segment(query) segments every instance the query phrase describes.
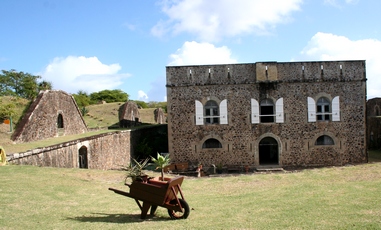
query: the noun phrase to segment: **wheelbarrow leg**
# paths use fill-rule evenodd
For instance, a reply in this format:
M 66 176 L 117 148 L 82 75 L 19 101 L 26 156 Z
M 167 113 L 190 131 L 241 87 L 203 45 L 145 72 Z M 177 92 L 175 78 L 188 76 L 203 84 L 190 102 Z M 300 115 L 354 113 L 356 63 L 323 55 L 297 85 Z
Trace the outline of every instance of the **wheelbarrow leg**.
M 145 219 L 147 215 L 149 208 L 150 210 L 151 204 L 147 202 L 143 202 L 143 205 L 141 211 L 141 219 Z
M 153 205 L 151 206 L 150 215 L 154 215 L 154 213 L 155 213 L 158 206 L 157 205 Z

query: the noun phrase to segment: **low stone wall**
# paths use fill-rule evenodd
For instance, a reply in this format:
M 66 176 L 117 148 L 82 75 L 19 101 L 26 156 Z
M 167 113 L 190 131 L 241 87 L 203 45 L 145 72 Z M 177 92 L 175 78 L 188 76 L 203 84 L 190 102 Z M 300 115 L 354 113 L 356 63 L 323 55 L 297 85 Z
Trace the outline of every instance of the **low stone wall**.
M 133 145 L 147 132 L 153 132 L 157 129 L 163 128 L 160 126 L 152 126 L 135 130 L 128 130 L 112 132 L 97 135 L 63 143 L 61 144 L 36 149 L 21 153 L 15 153 L 7 156 L 8 162 L 15 164 L 40 166 L 47 167 L 80 168 L 85 165 L 85 168 L 106 170 L 113 169 L 120 169 L 122 166 L 130 163 L 130 159 L 134 151 Z M 80 156 L 84 151 L 87 157 L 86 164 L 80 164 Z

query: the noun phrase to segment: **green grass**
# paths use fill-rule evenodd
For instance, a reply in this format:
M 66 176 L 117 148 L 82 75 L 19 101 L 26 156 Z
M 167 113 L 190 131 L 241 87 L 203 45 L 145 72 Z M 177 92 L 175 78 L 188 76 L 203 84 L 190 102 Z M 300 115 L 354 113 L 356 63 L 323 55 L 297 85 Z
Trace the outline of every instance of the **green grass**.
M 237 176 L 194 178 L 186 178 L 182 187 L 185 197 L 191 208 L 190 216 L 185 220 L 171 220 L 164 208 L 159 207 L 156 216 L 143 221 L 139 219 L 140 211 L 134 200 L 108 191 L 109 187 L 128 190 L 122 183 L 124 175 L 122 171 L 109 171 L 51 168 L 42 168 L 30 166 L 0 166 L 1 184 L 0 190 L 1 202 L 0 229 L 196 229 L 381 229 L 381 162 L 347 167 L 335 167 L 307 170 L 297 172 L 266 174 L 252 174 Z

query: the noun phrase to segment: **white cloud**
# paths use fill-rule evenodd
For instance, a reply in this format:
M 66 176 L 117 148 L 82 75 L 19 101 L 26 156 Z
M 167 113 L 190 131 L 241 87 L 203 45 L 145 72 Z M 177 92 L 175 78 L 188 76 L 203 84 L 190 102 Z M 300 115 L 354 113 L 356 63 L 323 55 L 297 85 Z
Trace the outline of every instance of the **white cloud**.
M 217 41 L 224 37 L 234 37 L 242 34 L 259 33 L 267 33 L 276 25 L 290 21 L 290 16 L 292 12 L 299 10 L 303 0 L 269 0 L 265 1 L 261 0 L 221 0 L 217 1 L 189 0 L 167 0 L 163 2 L 162 11 L 168 16 L 168 20 L 164 21 L 159 21 L 156 26 L 152 28 L 151 32 L 157 36 L 162 36 L 166 34 L 170 31 L 175 35 L 179 33 L 186 32 L 194 34 L 203 41 Z
M 148 96 L 144 91 L 140 90 L 138 92 L 138 100 L 144 101 L 147 102 L 149 97 Z
M 375 97 L 381 97 L 381 55 L 381 41 L 375 39 L 351 40 L 346 37 L 332 34 L 319 32 L 313 36 L 306 47 L 301 52 L 302 60 L 344 60 L 366 60 L 366 65 L 367 87 L 368 99 Z
M 231 51 L 225 46 L 220 47 L 216 47 L 212 44 L 208 43 L 198 43 L 193 41 L 191 42 L 185 42 L 182 47 L 175 52 L 175 53 L 170 55 L 170 61 L 169 65 L 190 65 L 213 64 L 217 64 L 236 63 L 237 61 L 231 57 Z
M 120 64 L 115 64 L 107 65 L 100 62 L 97 57 L 71 56 L 64 58 L 58 57 L 53 59 L 39 75 L 41 75 L 43 79 L 52 83 L 54 89 L 59 89 L 71 93 L 76 93 L 80 90 L 83 90 L 88 93 L 100 91 L 106 89 L 114 89 L 122 84 L 122 79 L 128 77 L 130 74 L 118 74 L 121 68 Z

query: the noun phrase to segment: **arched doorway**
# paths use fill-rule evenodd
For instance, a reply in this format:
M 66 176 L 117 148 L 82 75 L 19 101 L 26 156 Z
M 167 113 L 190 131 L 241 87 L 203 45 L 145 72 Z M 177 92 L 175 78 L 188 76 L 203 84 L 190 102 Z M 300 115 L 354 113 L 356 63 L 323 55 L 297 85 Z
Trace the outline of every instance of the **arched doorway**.
M 87 149 L 87 147 L 86 146 L 82 146 L 79 150 L 79 155 L 78 153 L 79 159 L 78 158 L 79 162 L 79 168 L 86 168 L 87 170 L 88 166 Z
M 259 143 L 259 164 L 262 165 L 278 165 L 279 163 L 279 152 L 278 143 L 274 138 L 270 137 L 264 137 Z

